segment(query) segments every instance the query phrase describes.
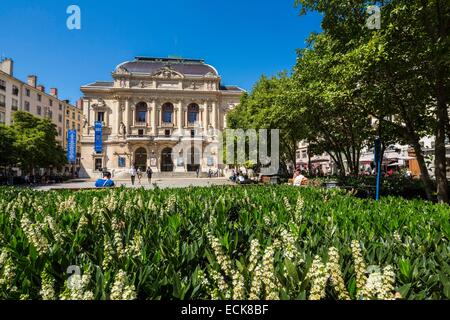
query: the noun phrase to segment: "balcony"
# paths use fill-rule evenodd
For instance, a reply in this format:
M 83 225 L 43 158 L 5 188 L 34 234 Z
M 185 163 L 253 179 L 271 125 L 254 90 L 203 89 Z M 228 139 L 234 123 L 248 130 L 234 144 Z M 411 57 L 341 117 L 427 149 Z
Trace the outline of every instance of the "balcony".
M 152 141 L 154 140 L 154 136 L 150 135 L 141 135 L 129 134 L 131 135 L 127 135 L 126 138 L 127 142 L 145 142 Z
M 134 125 L 134 127 L 139 128 L 145 128 L 149 127 L 149 124 L 145 122 L 135 122 Z
M 160 126 L 160 128 L 174 128 L 174 123 L 162 122 Z
M 202 128 L 202 124 L 201 123 L 197 121 L 198 122 L 188 122 L 187 127 L 188 128 Z

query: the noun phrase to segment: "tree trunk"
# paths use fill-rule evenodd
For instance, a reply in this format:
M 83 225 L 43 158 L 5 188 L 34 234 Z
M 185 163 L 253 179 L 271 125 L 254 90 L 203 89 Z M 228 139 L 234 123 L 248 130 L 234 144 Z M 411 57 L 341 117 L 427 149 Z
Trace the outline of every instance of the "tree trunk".
M 311 152 L 309 144 L 307 148 L 308 160 L 308 175 L 312 176 L 311 175 L 312 168 L 311 155 L 312 155 Z
M 421 146 L 418 140 L 412 141 L 412 143 L 416 156 L 421 173 L 421 179 L 424 185 L 425 190 L 426 194 L 428 200 L 433 201 L 434 201 L 434 197 L 433 192 L 434 186 L 429 175 L 428 171 L 422 151 Z
M 435 166 L 435 172 L 437 187 L 437 194 L 438 202 L 449 202 L 449 186 L 447 178 L 447 172 L 446 148 L 445 143 L 448 115 L 447 107 L 446 105 L 444 88 L 443 84 L 438 81 L 437 86 L 437 122 L 436 127 Z

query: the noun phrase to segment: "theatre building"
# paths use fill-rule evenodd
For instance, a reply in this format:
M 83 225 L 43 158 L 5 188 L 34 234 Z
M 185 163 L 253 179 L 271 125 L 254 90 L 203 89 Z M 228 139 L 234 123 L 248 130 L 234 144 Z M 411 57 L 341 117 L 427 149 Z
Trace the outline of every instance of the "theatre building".
M 235 86 L 226 86 L 221 83 L 221 77 L 215 68 L 201 60 L 174 58 L 160 58 L 138 57 L 133 60 L 118 65 L 112 74 L 112 81 L 98 81 L 82 87 L 84 112 L 82 124 L 81 155 L 81 167 L 80 176 L 89 177 L 96 177 L 103 168 L 114 171 L 117 176 L 127 173 L 131 166 L 143 169 L 150 167 L 156 172 L 180 172 L 216 170 L 220 168 L 217 144 L 218 133 L 226 129 L 226 113 L 239 103 L 243 90 Z

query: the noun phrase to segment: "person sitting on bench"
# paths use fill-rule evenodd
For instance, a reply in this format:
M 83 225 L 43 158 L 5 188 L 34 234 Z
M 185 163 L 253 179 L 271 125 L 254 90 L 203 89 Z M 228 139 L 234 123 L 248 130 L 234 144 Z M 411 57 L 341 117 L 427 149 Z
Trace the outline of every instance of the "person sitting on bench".
M 98 179 L 95 184 L 95 187 L 98 188 L 110 188 L 115 186 L 114 182 L 115 181 L 111 180 L 111 173 L 105 171 L 103 174 L 103 179 Z

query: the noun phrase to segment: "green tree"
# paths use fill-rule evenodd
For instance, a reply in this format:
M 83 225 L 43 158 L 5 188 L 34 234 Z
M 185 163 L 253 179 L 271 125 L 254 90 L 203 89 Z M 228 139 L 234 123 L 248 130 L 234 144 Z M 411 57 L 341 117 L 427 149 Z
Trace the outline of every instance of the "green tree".
M 16 137 L 14 132 L 11 128 L 4 125 L 0 125 L 0 166 L 9 166 L 16 163 L 17 158 L 16 157 L 17 155 L 15 145 L 15 141 Z
M 49 120 L 35 117 L 29 113 L 19 111 L 14 113 L 13 118 L 13 123 L 12 128 L 16 134 L 16 139 L 15 146 L 18 153 L 18 165 L 24 170 L 31 173 L 34 168 L 38 167 L 45 168 L 52 167 L 60 168 L 66 163 L 64 150 L 56 140 L 58 134 L 55 125 Z
M 321 12 L 324 16 L 322 26 L 326 34 L 336 41 L 334 52 L 343 55 L 354 63 L 354 83 L 359 83 L 368 112 L 378 118 L 382 125 L 397 133 L 397 138 L 408 143 L 414 147 L 421 170 L 421 176 L 427 189 L 428 196 L 432 199 L 431 183 L 419 141 L 424 135 L 434 134 L 436 138 L 435 160 L 438 201 L 448 201 L 448 182 L 446 176 L 445 136 L 450 127 L 448 114 L 450 85 L 450 3 L 446 0 L 408 0 L 374 1 L 354 0 L 345 2 L 337 0 L 296 0 L 296 4 L 301 6 L 302 13 L 312 10 Z M 382 5 L 382 26 L 381 30 L 369 31 L 366 26 L 367 13 L 366 8 L 372 4 Z
M 280 153 L 281 161 L 284 166 L 290 162 L 295 163 L 297 146 L 298 141 L 304 139 L 307 135 L 307 127 L 301 120 L 300 114 L 304 111 L 298 104 L 298 92 L 295 88 L 295 84 L 285 71 L 277 76 L 268 78 L 264 76 L 256 83 L 253 89 L 250 93 L 243 96 L 239 105 L 229 113 L 227 121 L 230 128 L 237 129 L 280 129 Z
M 345 166 L 353 174 L 359 174 L 359 162 L 361 149 L 372 140 L 375 133 L 368 116 L 364 111 L 364 101 L 358 98 L 359 92 L 354 80 L 354 67 L 346 61 L 345 56 L 336 50 L 337 41 L 325 34 L 310 36 L 310 47 L 300 51 L 293 77 L 296 82 L 297 95 L 299 99 L 298 104 L 304 106 L 303 118 L 310 128 L 308 140 L 314 145 L 315 152 L 327 152 L 337 165 L 340 170 L 341 174 L 345 174 Z

